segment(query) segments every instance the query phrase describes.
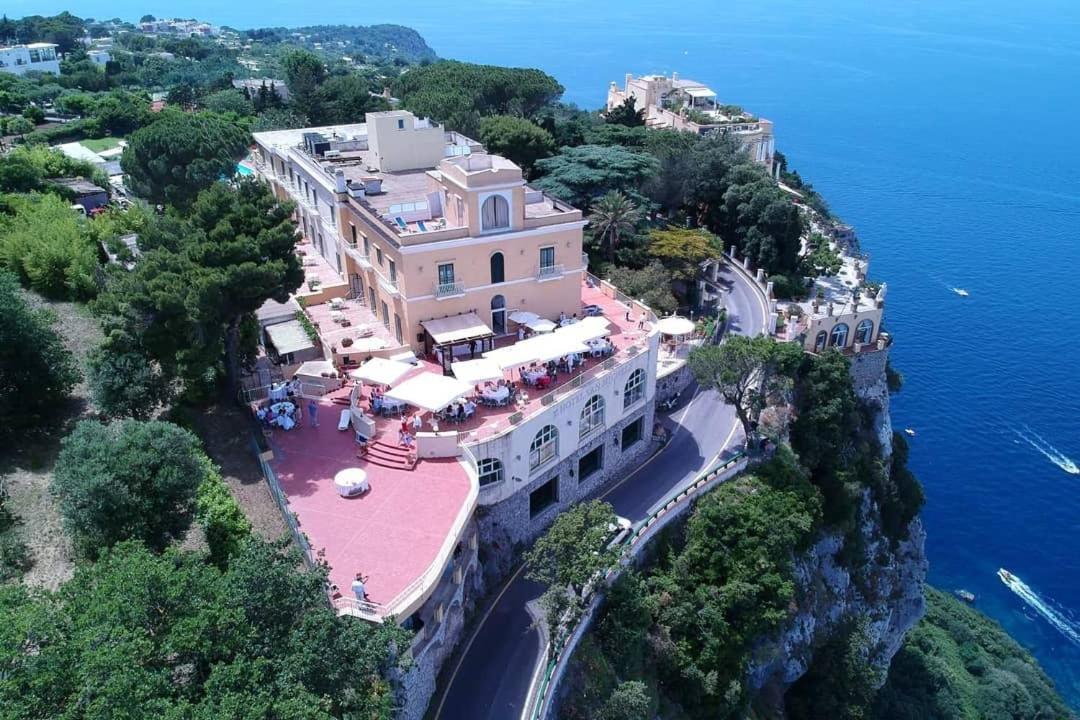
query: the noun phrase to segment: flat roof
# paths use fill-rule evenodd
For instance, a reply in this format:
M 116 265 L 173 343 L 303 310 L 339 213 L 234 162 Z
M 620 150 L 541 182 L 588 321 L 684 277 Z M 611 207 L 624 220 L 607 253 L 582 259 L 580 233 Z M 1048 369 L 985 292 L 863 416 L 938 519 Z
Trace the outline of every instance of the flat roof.
M 296 319 L 271 325 L 266 328 L 267 335 L 279 354 L 286 354 L 314 348 L 314 344 L 308 336 L 304 326 Z

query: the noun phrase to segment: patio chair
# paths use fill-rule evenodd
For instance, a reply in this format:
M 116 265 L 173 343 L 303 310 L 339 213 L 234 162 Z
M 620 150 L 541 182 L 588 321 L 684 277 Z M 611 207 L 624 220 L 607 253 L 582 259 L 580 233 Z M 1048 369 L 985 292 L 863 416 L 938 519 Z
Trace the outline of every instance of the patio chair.
M 341 431 L 347 431 L 351 422 L 351 410 L 347 408 L 342 410 L 339 417 L 338 430 Z

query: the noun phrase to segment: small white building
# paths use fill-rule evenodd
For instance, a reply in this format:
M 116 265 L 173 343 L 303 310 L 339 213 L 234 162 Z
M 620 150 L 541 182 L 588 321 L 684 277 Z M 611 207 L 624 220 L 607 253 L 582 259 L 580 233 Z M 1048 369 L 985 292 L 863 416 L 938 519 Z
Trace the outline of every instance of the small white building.
M 112 59 L 108 51 L 102 48 L 88 50 L 87 55 L 89 60 L 96 65 L 100 67 L 103 67 Z
M 30 72 L 40 72 L 60 75 L 59 59 L 56 50 L 58 46 L 53 43 L 29 43 L 31 44 L 0 47 L 0 72 L 5 72 L 17 75 L 24 75 Z

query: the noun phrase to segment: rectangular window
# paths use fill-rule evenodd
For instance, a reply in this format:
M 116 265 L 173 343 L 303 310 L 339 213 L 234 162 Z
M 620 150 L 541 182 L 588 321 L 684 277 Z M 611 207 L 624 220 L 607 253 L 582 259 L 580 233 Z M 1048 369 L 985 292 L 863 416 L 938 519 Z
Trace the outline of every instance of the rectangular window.
M 383 266 L 383 254 L 381 248 L 376 248 L 376 256 L 377 262 L 379 266 Z
M 385 301 L 381 303 L 383 323 L 388 329 L 390 326 L 389 311 L 387 303 Z
M 404 119 L 398 119 L 397 122 L 397 126 L 399 130 L 404 130 L 405 128 L 405 123 Z
M 357 231 L 355 225 L 350 223 L 351 238 L 351 242 L 354 247 L 356 246 L 358 237 L 357 236 Z
M 438 285 L 452 285 L 455 281 L 454 266 L 452 263 L 438 264 Z
M 376 310 L 376 293 L 374 288 L 370 284 L 368 289 L 369 293 L 369 306 L 373 314 Z
M 366 234 L 362 234 L 364 255 L 366 256 L 370 256 L 370 242 Z
M 552 268 L 555 264 L 555 247 L 545 247 L 540 249 L 539 253 L 540 255 L 540 268 Z
M 622 430 L 621 441 L 621 450 L 626 450 L 641 440 L 643 435 L 643 429 L 644 417 L 640 417 Z
M 556 476 L 530 493 L 530 519 L 535 517 L 558 502 L 558 476 Z
M 578 482 L 583 481 L 603 468 L 603 455 L 604 445 L 600 444 L 590 452 L 580 458 L 578 470 Z
M 463 200 L 460 196 L 456 196 L 456 200 L 457 216 L 458 222 L 463 224 L 465 220 L 465 215 L 464 204 Z
M 389 276 L 391 283 L 396 283 L 396 263 L 392 260 L 388 260 Z
M 399 344 L 403 342 L 403 336 L 401 320 L 399 315 L 396 312 L 394 316 L 395 334 L 396 338 Z

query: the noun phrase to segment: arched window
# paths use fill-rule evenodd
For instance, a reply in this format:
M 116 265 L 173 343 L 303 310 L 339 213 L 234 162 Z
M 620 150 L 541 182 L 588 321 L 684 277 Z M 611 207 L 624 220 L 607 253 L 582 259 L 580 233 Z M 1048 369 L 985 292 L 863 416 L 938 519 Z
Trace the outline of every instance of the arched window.
M 505 282 L 504 263 L 504 255 L 500 252 L 494 252 L 490 258 L 490 282 L 494 284 Z
M 632 405 L 640 400 L 644 397 L 646 376 L 645 371 L 639 368 L 633 371 L 625 384 L 623 396 L 624 402 L 624 409 L 628 408 Z
M 483 486 L 500 482 L 503 478 L 503 464 L 499 459 L 493 458 L 480 459 L 477 463 L 477 467 L 479 478 L 479 485 Z
M 846 347 L 849 330 L 847 323 L 838 323 L 832 330 L 830 337 L 830 346 L 842 348 Z
M 816 352 L 822 352 L 826 348 L 827 338 L 828 337 L 826 331 L 820 331 L 817 336 L 815 341 L 814 350 Z
M 535 435 L 530 447 L 529 470 L 538 468 L 556 457 L 558 450 L 558 430 L 552 425 L 546 425 Z
M 604 411 L 605 405 L 603 397 L 599 395 L 593 395 L 586 403 L 581 412 L 579 437 L 584 438 L 593 431 L 603 426 L 604 422 Z
M 869 319 L 865 319 L 859 323 L 856 330 L 855 341 L 861 344 L 870 344 L 873 334 L 873 321 Z
M 499 195 L 492 195 L 483 202 L 481 216 L 482 224 L 481 226 L 482 230 L 489 230 L 503 228 L 508 228 L 510 224 L 509 213 L 509 204 L 505 198 Z

